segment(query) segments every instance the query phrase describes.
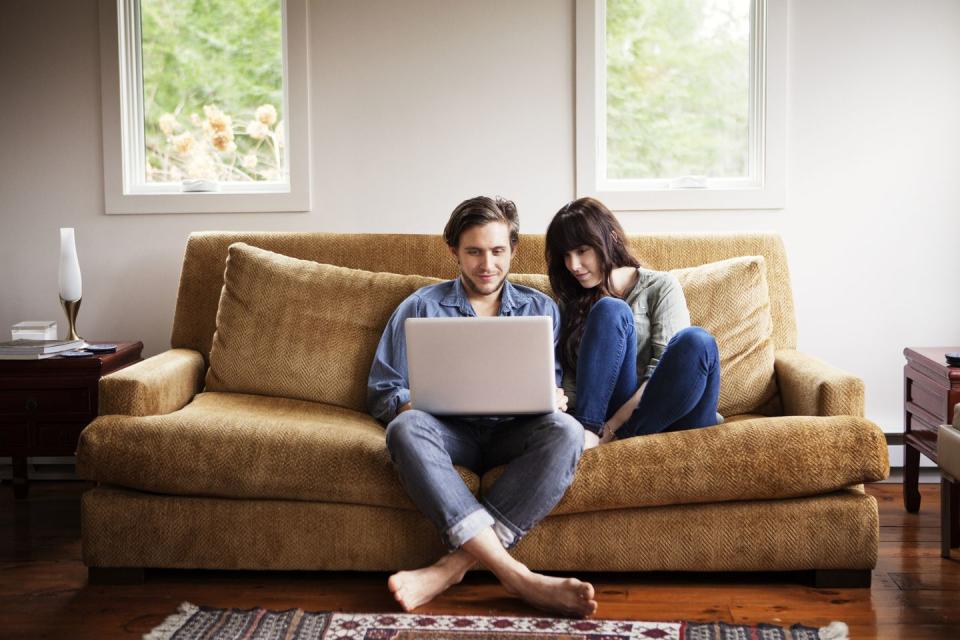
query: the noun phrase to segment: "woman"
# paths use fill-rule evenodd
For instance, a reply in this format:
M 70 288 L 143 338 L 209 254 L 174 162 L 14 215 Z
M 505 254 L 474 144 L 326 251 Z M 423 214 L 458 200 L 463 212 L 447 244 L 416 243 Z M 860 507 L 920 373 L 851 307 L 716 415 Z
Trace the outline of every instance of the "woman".
M 670 274 L 645 268 L 625 247 L 625 232 L 611 212 L 598 200 L 583 197 L 564 206 L 552 219 L 546 234 L 546 257 L 551 286 L 558 297 L 562 320 L 558 355 L 564 367 L 564 386 L 573 415 L 603 443 L 633 436 L 711 426 L 723 420 L 716 412 L 719 393 L 719 358 L 715 339 L 700 327 L 691 327 L 685 297 L 677 279 Z

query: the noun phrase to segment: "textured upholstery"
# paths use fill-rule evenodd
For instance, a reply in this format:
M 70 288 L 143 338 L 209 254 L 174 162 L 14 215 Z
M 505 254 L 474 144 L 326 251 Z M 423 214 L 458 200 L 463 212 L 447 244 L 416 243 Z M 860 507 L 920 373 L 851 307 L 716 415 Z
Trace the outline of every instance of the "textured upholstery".
M 578 513 L 621 508 L 798 497 L 827 493 L 858 483 L 882 480 L 888 473 L 887 450 L 883 433 L 873 423 L 861 418 L 844 417 L 824 418 L 763 418 L 731 422 L 708 428 L 633 438 L 604 445 L 587 451 L 581 459 L 574 481 L 552 514 Z M 487 490 L 504 470 L 500 468 L 489 472 L 482 478 L 481 493 Z
M 83 431 L 78 448 L 78 472 L 101 483 L 83 496 L 83 558 L 89 566 L 388 570 L 421 566 L 444 552 L 436 531 L 408 500 L 390 464 L 382 427 L 362 411 L 275 396 L 212 392 L 194 396 L 213 344 L 228 247 L 238 241 L 296 258 L 368 271 L 450 278 L 456 267 L 439 236 L 302 233 L 208 232 L 192 234 L 187 243 L 172 334 L 172 350 L 123 371 L 130 372 L 103 385 L 101 404 L 107 411 Z M 737 570 L 868 569 L 876 564 L 878 531 L 876 500 L 863 493 L 861 483 L 887 475 L 886 449 L 879 427 L 863 419 L 863 385 L 857 378 L 796 352 L 796 327 L 786 259 L 780 238 L 772 234 L 631 236 L 630 246 L 647 265 L 659 270 L 683 269 L 743 256 L 763 256 L 768 285 L 777 383 L 781 393 L 748 414 L 728 416 L 724 425 L 696 432 L 667 434 L 606 445 L 584 455 L 574 484 L 555 512 L 522 540 L 513 553 L 536 569 L 561 570 Z M 513 263 L 514 281 L 546 291 L 542 236 L 524 235 Z M 363 368 L 331 358 L 322 363 L 347 378 Z M 463 469 L 461 476 L 473 492 L 480 492 L 481 478 Z M 782 409 L 789 414 L 830 417 L 763 418 Z M 493 469 L 482 481 L 489 484 L 498 472 Z
M 444 551 L 432 526 L 419 512 L 346 504 L 268 500 L 237 500 L 154 495 L 101 486 L 84 494 L 82 502 L 83 560 L 89 566 L 251 569 L 356 570 L 381 571 L 419 567 L 435 560 Z M 852 489 L 810 498 L 618 510 L 550 517 L 540 524 L 515 548 L 515 555 L 534 569 L 565 571 L 727 571 L 831 569 L 869 569 L 876 564 L 879 532 L 876 499 Z
M 838 416 L 864 416 L 864 385 L 861 379 L 811 356 L 791 349 L 775 352 L 775 369 L 782 400 L 784 415 Z
M 78 474 L 91 480 L 165 494 L 313 500 L 415 509 L 400 484 L 386 448 L 384 428 L 367 414 L 328 405 L 261 396 L 221 393 L 202 393 L 184 409 L 167 415 L 147 417 L 100 416 L 82 432 L 78 450 Z M 461 468 L 461 476 L 472 491 L 478 490 L 479 480 L 472 472 Z
M 235 242 L 242 242 L 292 257 L 369 271 L 451 278 L 456 274 L 456 266 L 439 235 L 393 234 L 349 234 L 290 232 L 197 232 L 190 235 L 185 252 L 172 333 L 172 346 L 193 349 L 207 356 L 210 352 L 228 247 Z M 788 267 L 782 240 L 775 234 L 746 233 L 701 235 L 673 234 L 629 236 L 630 248 L 651 268 L 665 270 L 696 266 L 739 256 L 761 255 L 765 258 L 773 324 L 773 338 L 776 349 L 796 349 L 796 327 Z M 543 236 L 523 234 L 511 269 L 517 273 L 545 273 Z
M 554 299 L 557 299 L 549 282 L 549 277 L 545 274 L 511 273 L 508 278 L 512 283 L 529 287 L 537 290 L 549 296 Z
M 367 378 L 378 342 L 391 312 L 416 289 L 439 280 L 420 276 L 367 272 L 292 258 L 240 243 L 230 245 L 206 384 L 206 390 L 267 395 L 319 402 L 361 411 L 365 410 Z
M 246 498 L 280 498 L 330 501 L 414 509 L 398 482 L 386 451 L 382 426 L 365 414 L 302 401 L 223 393 L 204 393 L 182 411 L 150 418 L 101 417 L 82 433 L 80 473 L 89 479 L 158 493 Z M 871 423 L 860 418 L 765 418 L 733 422 L 713 428 L 630 439 L 588 451 L 581 460 L 576 479 L 554 513 L 573 513 L 629 507 L 794 497 L 829 492 L 857 483 L 885 478 L 888 463 L 882 433 Z M 479 482 L 472 472 L 461 468 L 461 476 L 475 493 Z M 502 473 L 502 468 L 487 473 L 483 480 L 484 490 Z
M 765 261 L 762 256 L 733 258 L 696 267 L 672 270 L 683 288 L 693 324 L 707 329 L 717 340 L 721 358 L 721 386 L 719 408 L 720 414 L 732 416 L 760 409 L 763 414 L 776 398 L 777 391 L 774 370 L 774 349 Z M 545 274 L 511 274 L 511 280 L 552 295 L 549 280 Z
M 172 349 L 107 375 L 99 380 L 99 415 L 113 415 L 141 416 L 168 413 L 184 407 L 201 388 L 205 367 L 203 355 L 188 349 Z
M 615 571 L 782 571 L 814 569 L 870 569 L 876 565 L 879 539 L 879 522 L 876 499 L 854 489 L 812 497 L 770 501 L 750 501 L 618 510 L 558 516 L 546 519 L 516 546 L 515 557 L 537 568 L 556 570 Z
M 716 338 L 720 356 L 721 384 L 718 411 L 723 415 L 734 415 L 750 412 L 769 403 L 776 393 L 774 373 L 774 350 L 765 262 L 762 256 L 734 258 L 691 268 L 673 270 L 684 291 L 693 325 L 703 327 Z

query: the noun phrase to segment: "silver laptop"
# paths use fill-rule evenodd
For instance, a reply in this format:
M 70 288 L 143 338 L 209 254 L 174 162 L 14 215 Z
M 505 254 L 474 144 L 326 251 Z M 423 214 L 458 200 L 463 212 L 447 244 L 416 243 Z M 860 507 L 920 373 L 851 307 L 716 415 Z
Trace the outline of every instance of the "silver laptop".
M 553 331 L 551 318 L 544 316 L 526 317 L 410 318 L 405 321 L 408 368 L 412 407 L 437 415 L 507 415 L 548 413 L 555 410 L 555 380 Z

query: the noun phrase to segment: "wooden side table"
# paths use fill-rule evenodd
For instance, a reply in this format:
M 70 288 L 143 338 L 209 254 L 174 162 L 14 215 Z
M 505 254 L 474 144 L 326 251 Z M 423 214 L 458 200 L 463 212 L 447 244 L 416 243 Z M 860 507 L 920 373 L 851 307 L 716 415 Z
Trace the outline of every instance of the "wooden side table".
M 57 357 L 40 360 L 0 360 L 0 456 L 11 456 L 13 460 L 13 485 L 16 498 L 25 498 L 28 490 L 27 458 L 31 456 L 71 456 L 75 454 L 80 431 L 98 415 L 98 385 L 100 377 L 140 360 L 143 346 L 142 342 L 117 342 L 117 352 L 76 359 Z
M 921 500 L 918 488 L 919 472 L 919 457 L 921 453 L 937 464 L 937 442 L 939 425 L 952 422 L 955 405 L 960 401 L 960 368 L 946 366 L 945 353 L 960 351 L 960 347 L 905 348 L 903 353 L 907 360 L 904 370 L 904 470 L 903 498 L 906 511 L 913 513 L 918 512 Z

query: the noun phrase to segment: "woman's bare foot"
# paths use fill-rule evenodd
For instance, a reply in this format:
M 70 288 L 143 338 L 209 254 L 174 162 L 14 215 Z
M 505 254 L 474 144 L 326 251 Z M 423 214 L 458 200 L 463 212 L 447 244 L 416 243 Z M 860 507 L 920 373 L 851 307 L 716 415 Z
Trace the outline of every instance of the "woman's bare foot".
M 460 550 L 443 557 L 434 564 L 417 570 L 396 572 L 388 580 L 388 587 L 396 600 L 404 610 L 408 612 L 429 602 L 438 595 L 462 580 L 467 570 L 477 563 L 470 555 Z
M 507 591 L 521 598 L 530 604 L 542 610 L 567 616 L 586 617 L 595 613 L 598 605 L 595 599 L 595 591 L 592 585 L 574 578 L 557 578 L 536 573 L 525 568 L 502 581 Z

